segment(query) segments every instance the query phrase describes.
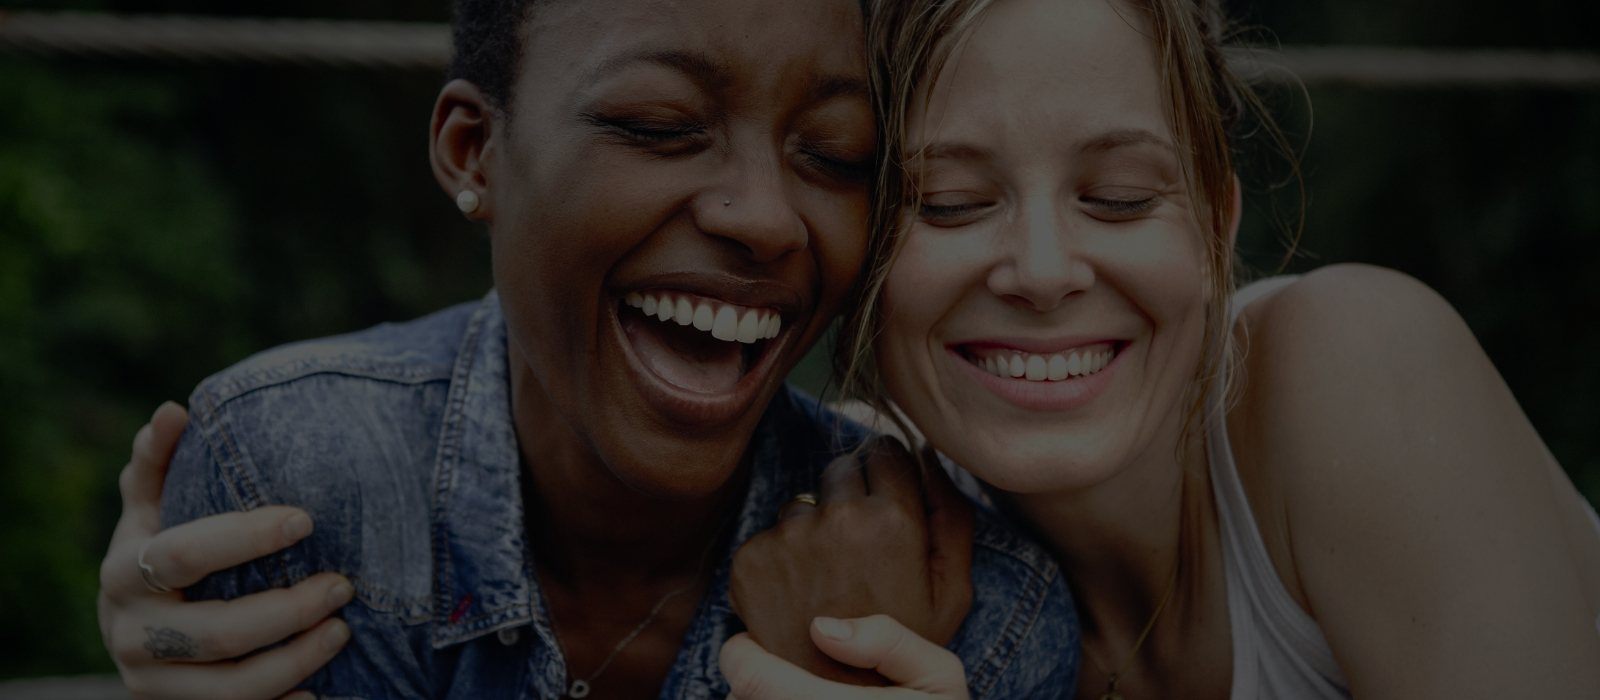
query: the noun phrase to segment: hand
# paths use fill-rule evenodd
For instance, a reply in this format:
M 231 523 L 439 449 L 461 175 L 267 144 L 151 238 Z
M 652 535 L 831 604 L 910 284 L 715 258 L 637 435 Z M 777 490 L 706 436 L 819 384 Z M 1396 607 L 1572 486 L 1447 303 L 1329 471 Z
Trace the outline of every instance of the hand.
M 882 676 L 827 658 L 811 641 L 806 628 L 816 616 L 847 618 L 887 613 L 917 634 L 943 645 L 954 637 L 971 604 L 972 509 L 934 459 L 917 460 L 894 440 L 880 438 L 864 451 L 864 466 L 851 455 L 834 460 L 823 473 L 818 506 L 790 503 L 774 528 L 751 538 L 734 554 L 730 598 L 755 643 L 779 657 L 827 679 L 862 685 L 882 685 Z
M 137 698 L 273 698 L 281 696 L 333 658 L 350 636 L 344 621 L 328 617 L 351 599 L 354 591 L 342 576 L 320 573 L 290 588 L 257 593 L 229 601 L 186 602 L 179 590 L 215 572 L 279 551 L 310 534 L 312 524 L 305 512 L 281 505 L 211 516 L 158 533 L 161 490 L 167 468 L 188 418 L 183 408 L 170 402 L 163 404 L 134 439 L 132 457 L 118 479 L 124 507 L 102 565 L 98 609 L 102 637 L 129 691 Z M 159 584 L 175 590 L 161 594 L 147 586 L 140 571 L 141 552 Z M 299 633 L 281 648 L 234 660 Z
M 748 634 L 736 635 L 722 647 L 719 664 L 731 687 L 730 700 L 796 700 L 823 697 L 840 700 L 904 699 L 917 697 L 944 700 L 968 700 L 964 671 L 958 658 L 951 652 L 918 636 L 888 616 L 880 615 L 852 620 L 816 618 L 809 632 L 817 647 L 830 657 L 859 668 L 876 670 L 897 686 L 891 689 L 854 687 L 818 678 L 762 649 Z

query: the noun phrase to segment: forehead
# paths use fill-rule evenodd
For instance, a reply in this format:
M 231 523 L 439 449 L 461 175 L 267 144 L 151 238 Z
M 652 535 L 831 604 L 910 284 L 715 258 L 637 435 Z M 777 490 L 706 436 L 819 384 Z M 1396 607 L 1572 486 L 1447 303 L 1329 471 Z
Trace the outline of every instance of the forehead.
M 1110 131 L 1144 130 L 1160 134 L 1169 134 L 1156 58 L 1146 15 L 1131 4 L 1117 0 L 998 0 L 988 8 L 968 34 L 958 38 L 933 90 L 925 95 L 927 108 L 914 111 L 910 125 L 913 142 L 939 138 L 994 141 L 1025 133 L 1030 140 L 1051 139 L 1074 142 Z
M 731 83 L 786 85 L 815 81 L 819 76 L 865 79 L 863 21 L 857 0 L 590 0 L 583 2 L 556 2 L 533 13 L 526 34 L 523 68 L 537 79 L 573 78 L 589 82 L 609 71 L 625 68 L 634 58 L 675 54 L 697 56 L 706 66 L 716 68 Z

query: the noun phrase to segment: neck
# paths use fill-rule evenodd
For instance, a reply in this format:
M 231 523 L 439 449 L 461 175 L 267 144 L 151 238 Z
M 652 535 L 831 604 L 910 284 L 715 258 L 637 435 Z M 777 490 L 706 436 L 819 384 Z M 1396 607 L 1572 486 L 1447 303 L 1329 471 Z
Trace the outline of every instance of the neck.
M 1209 481 L 1184 478 L 1185 465 L 1204 466 L 1204 445 L 1194 444 L 1179 455 L 1181 418 L 1170 418 L 1155 441 L 1106 480 L 1087 487 L 1060 492 L 1012 495 L 1007 499 L 1049 545 L 1061 563 L 1082 613 L 1086 636 L 1097 637 L 1111 648 L 1127 650 L 1150 620 L 1160 600 L 1173 585 L 1178 587 L 1163 616 L 1179 617 L 1184 592 L 1192 589 L 1197 570 L 1192 557 L 1179 558 L 1196 533 L 1182 531 L 1193 528 L 1194 519 L 1184 512 L 1185 493 Z M 1180 579 L 1174 585 L 1174 566 Z
M 712 563 L 713 552 L 742 504 L 749 469 L 742 467 L 716 492 L 690 498 L 666 499 L 641 493 L 618 478 L 560 414 L 552 410 L 542 387 L 526 376 L 513 383 L 512 402 L 519 449 L 524 467 L 525 520 L 531 548 L 541 579 L 559 583 L 578 593 L 616 591 L 620 588 L 655 588 L 699 577 Z

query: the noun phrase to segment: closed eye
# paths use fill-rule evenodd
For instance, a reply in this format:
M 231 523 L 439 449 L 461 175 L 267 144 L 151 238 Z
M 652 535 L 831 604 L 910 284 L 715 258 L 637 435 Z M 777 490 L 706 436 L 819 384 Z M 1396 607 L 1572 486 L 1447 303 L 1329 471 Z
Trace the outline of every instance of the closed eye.
M 594 125 L 604 134 L 619 138 L 627 144 L 650 147 L 687 147 L 696 145 L 706 132 L 706 126 L 697 122 L 648 118 L 624 117 L 610 117 L 593 114 L 585 114 L 584 119 Z
M 834 180 L 849 184 L 861 184 L 870 179 L 872 163 L 872 159 L 854 160 L 834 157 L 816 150 L 803 150 L 799 156 L 804 165 Z
M 1091 215 L 1104 220 L 1118 221 L 1129 220 L 1148 213 L 1159 204 L 1159 197 L 1153 196 L 1142 198 L 1114 198 L 1082 196 L 1079 200 L 1087 206 Z
M 938 205 L 925 203 L 918 204 L 918 215 L 925 222 L 935 226 L 953 227 L 969 223 L 979 214 L 990 208 L 993 204 L 986 202 L 977 202 L 948 205 Z

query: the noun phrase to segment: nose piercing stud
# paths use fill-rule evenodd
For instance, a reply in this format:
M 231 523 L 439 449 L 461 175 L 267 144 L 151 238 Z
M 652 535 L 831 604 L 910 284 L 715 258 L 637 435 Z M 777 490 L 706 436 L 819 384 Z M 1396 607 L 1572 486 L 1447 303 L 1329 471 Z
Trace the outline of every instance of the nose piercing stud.
M 723 202 L 723 207 L 727 207 L 731 206 L 733 200 L 729 199 L 725 199 Z

